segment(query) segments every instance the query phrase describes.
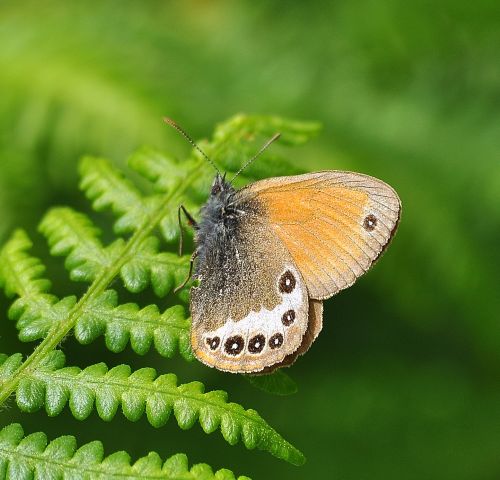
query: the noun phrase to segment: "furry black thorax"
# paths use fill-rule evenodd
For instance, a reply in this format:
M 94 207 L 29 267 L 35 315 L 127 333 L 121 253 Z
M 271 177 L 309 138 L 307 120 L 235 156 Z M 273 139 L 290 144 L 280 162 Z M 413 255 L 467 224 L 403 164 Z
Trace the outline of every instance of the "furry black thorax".
M 225 180 L 225 176 L 217 174 L 214 180 L 209 198 L 200 211 L 200 220 L 197 225 L 195 238 L 197 258 L 195 275 L 200 275 L 209 266 L 222 268 L 227 267 L 226 262 L 228 251 L 232 250 L 232 246 L 238 235 L 238 227 L 240 219 L 244 212 L 237 203 L 237 191 L 230 183 Z

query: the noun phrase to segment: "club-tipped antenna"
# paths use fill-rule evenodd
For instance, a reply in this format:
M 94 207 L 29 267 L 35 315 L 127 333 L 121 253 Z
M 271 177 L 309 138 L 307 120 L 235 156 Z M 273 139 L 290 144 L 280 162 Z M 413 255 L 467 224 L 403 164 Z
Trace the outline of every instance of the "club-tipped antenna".
M 232 178 L 229 183 L 232 183 L 237 176 L 246 168 L 257 158 L 275 141 L 280 138 L 281 134 L 282 133 L 277 133 L 265 143 L 256 154 L 247 161 L 237 172 Z
M 168 117 L 164 117 L 163 120 L 169 125 L 175 129 L 194 147 L 214 168 L 220 176 L 220 172 L 215 164 L 201 149 L 192 139 L 175 121 Z

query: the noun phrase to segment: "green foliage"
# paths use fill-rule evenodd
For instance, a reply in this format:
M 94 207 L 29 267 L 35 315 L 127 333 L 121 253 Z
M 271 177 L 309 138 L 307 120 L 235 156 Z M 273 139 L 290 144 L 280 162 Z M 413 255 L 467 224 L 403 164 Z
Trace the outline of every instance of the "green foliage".
M 245 376 L 249 383 L 263 391 L 276 395 L 282 395 L 284 396 L 293 394 L 298 391 L 298 387 L 295 381 L 281 369 L 279 369 L 268 375 L 259 375 L 255 376 L 249 375 Z
M 80 162 L 81 188 L 85 190 L 87 195 L 93 202 L 92 207 L 99 212 L 110 207 L 118 219 L 114 226 L 116 233 L 125 233 L 137 230 L 148 221 L 151 213 L 148 209 L 145 200 L 135 186 L 107 160 L 100 158 L 86 157 Z M 151 201 L 158 200 L 152 198 Z
M 63 478 L 69 480 L 93 480 L 113 478 L 183 480 L 235 480 L 234 474 L 225 468 L 214 473 L 209 465 L 203 464 L 195 465 L 189 469 L 187 457 L 182 454 L 173 455 L 163 463 L 159 455 L 153 452 L 131 464 L 130 456 L 125 452 L 116 452 L 104 458 L 104 448 L 101 442 L 94 441 L 77 448 L 76 439 L 72 436 L 61 436 L 48 443 L 46 434 L 39 432 L 24 436 L 23 428 L 18 424 L 12 424 L 0 430 L 0 478 Z M 249 480 L 248 477 L 240 476 L 237 480 Z
M 44 337 L 52 326 L 60 323 L 65 319 L 76 302 L 76 298 L 72 296 L 60 301 L 57 297 L 49 293 L 51 285 L 50 281 L 42 277 L 45 268 L 37 258 L 29 256 L 26 251 L 33 245 L 25 232 L 17 229 L 0 252 L 0 282 L 3 286 L 8 296 L 19 296 L 9 308 L 9 317 L 17 322 L 17 327 L 19 331 L 19 338 L 23 341 L 33 341 Z
M 173 240 L 171 218 L 180 202 L 198 207 L 206 188 L 209 164 L 195 153 L 184 162 L 176 162 L 152 150 L 144 149 L 130 159 L 131 166 L 153 185 L 146 195 L 109 162 L 100 158 L 85 157 L 81 162 L 82 186 L 96 210 L 110 209 L 118 218 L 114 230 L 118 237 L 108 245 L 103 244 L 100 231 L 89 216 L 67 207 L 52 208 L 42 219 L 38 230 L 46 237 L 52 256 L 65 256 L 65 266 L 71 280 L 89 283 L 88 290 L 81 296 L 71 295 L 60 298 L 51 293 L 51 282 L 43 277 L 45 270 L 43 263 L 29 253 L 32 243 L 25 231 L 16 230 L 0 251 L 0 284 L 8 296 L 17 296 L 9 311 L 9 317 L 16 322 L 21 341 L 41 340 L 31 355 L 24 359 L 17 353 L 0 357 L 0 404 L 4 404 L 13 392 L 18 406 L 22 412 L 34 412 L 44 407 L 48 416 L 58 416 L 67 404 L 75 419 L 84 420 L 95 410 L 101 419 L 109 422 L 120 408 L 127 420 L 137 421 L 145 414 L 150 424 L 157 428 L 163 426 L 173 414 L 181 430 L 191 429 L 198 421 L 206 434 L 219 430 L 231 446 L 241 441 L 247 449 L 260 449 L 296 465 L 304 464 L 305 459 L 302 453 L 285 440 L 255 411 L 227 401 L 227 393 L 221 390 L 206 392 L 202 382 L 194 382 L 178 385 L 174 374 L 158 374 L 154 368 L 143 368 L 133 371 L 127 364 L 109 368 L 102 362 L 83 368 L 65 365 L 65 356 L 59 348 L 60 343 L 70 332 L 81 344 L 87 344 L 104 334 L 107 349 L 119 353 L 129 344 L 137 354 L 144 355 L 153 346 L 160 355 L 170 358 L 178 351 L 185 360 L 193 360 L 189 342 L 190 321 L 185 312 L 186 292 L 178 297 L 180 304 L 168 306 L 162 314 L 155 303 L 140 308 L 136 303 L 120 303 L 117 291 L 108 287 L 119 277 L 125 289 L 135 294 L 150 286 L 158 297 L 166 296 L 187 274 L 188 258 L 164 250 L 166 243 Z M 238 158 L 238 148 L 244 145 L 249 154 L 258 147 L 247 137 L 251 131 L 264 135 L 278 127 L 284 131 L 284 141 L 293 144 L 302 143 L 317 131 L 317 125 L 287 121 L 271 117 L 248 117 L 238 116 L 219 126 L 212 142 L 206 144 L 207 150 Z M 278 374 L 260 382 L 259 388 L 278 394 L 292 393 L 296 387 L 288 376 Z M 28 465 L 11 460 L 9 470 L 32 468 L 38 472 L 51 467 L 40 460 Z M 37 452 L 46 461 L 52 460 L 57 448 L 47 447 L 40 439 Z M 30 442 L 26 439 L 15 452 L 21 454 Z M 64 460 L 71 461 L 73 449 Z M 127 461 L 124 468 L 134 470 Z M 232 138 L 240 138 L 239 143 L 232 143 Z
M 70 278 L 75 281 L 83 281 L 92 282 L 102 270 L 110 267 L 116 260 L 123 242 L 119 240 L 106 249 L 102 245 L 98 237 L 100 232 L 86 215 L 76 212 L 69 208 L 54 208 L 45 216 L 40 224 L 39 229 L 47 238 L 51 248 L 50 253 L 54 255 L 67 255 L 65 267 L 70 271 Z
M 106 345 L 113 352 L 123 351 L 129 341 L 132 348 L 136 353 L 142 355 L 148 352 L 152 344 L 160 355 L 170 359 L 177 351 L 187 360 L 193 359 L 189 341 L 190 320 L 185 316 L 185 309 L 180 305 L 169 307 L 162 314 L 156 305 L 149 305 L 141 309 L 135 303 L 130 303 L 118 305 L 118 297 L 116 291 L 108 290 L 101 295 L 95 298 L 86 305 L 84 311 L 75 326 L 74 331 L 75 338 L 83 344 L 88 344 L 104 333 Z
M 198 421 L 204 432 L 208 434 L 220 429 L 223 437 L 229 444 L 234 445 L 241 440 L 248 449 L 265 450 L 296 465 L 304 463 L 304 456 L 280 436 L 253 410 L 246 410 L 236 403 L 228 403 L 226 391 L 204 392 L 204 386 L 200 381 L 177 386 L 177 377 L 172 374 L 158 376 L 153 368 L 143 368 L 133 372 L 128 365 L 120 365 L 110 369 L 103 363 L 95 364 L 82 370 L 76 367 L 64 367 L 65 359 L 63 352 L 56 350 L 46 357 L 39 369 L 25 374 L 17 386 L 16 399 L 18 407 L 24 412 L 34 412 L 44 407 L 49 416 L 59 416 L 67 403 L 73 416 L 79 420 L 85 420 L 95 408 L 100 418 L 106 421 L 113 420 L 119 407 L 128 420 L 137 421 L 145 414 L 150 424 L 157 428 L 163 426 L 173 414 L 180 428 L 187 431 Z M 13 365 L 19 366 L 18 358 L 7 361 L 5 371 L 12 372 Z M 5 376 L 3 366 L 0 366 L 0 378 Z
M 342 169 L 372 174 L 394 186 L 403 200 L 403 218 L 398 234 L 385 256 L 356 286 L 325 303 L 324 330 L 312 349 L 290 370 L 300 383 L 300 393 L 275 403 L 237 378 L 192 365 L 182 365 L 198 379 L 231 392 L 231 397 L 253 406 L 308 452 L 308 465 L 296 470 L 265 455 L 250 455 L 243 449 L 224 449 L 210 436 L 180 449 L 216 465 L 225 451 L 238 468 L 257 478 L 330 478 L 333 470 L 338 478 L 384 480 L 471 480 L 500 478 L 498 455 L 500 435 L 498 372 L 500 368 L 499 275 L 500 210 L 499 113 L 498 3 L 492 0 L 423 2 L 401 0 L 314 2 L 251 1 L 215 2 L 17 0 L 0 2 L 0 238 L 2 243 L 18 224 L 35 240 L 35 254 L 48 266 L 54 294 L 74 293 L 63 269 L 56 267 L 33 233 L 49 205 L 66 205 L 87 212 L 76 191 L 78 158 L 89 153 L 109 159 L 123 170 L 127 156 L 145 143 L 169 154 L 142 148 L 135 155 L 150 159 L 149 173 L 160 171 L 161 158 L 177 163 L 188 149 L 184 139 L 160 121 L 164 114 L 174 118 L 196 139 L 209 135 L 215 122 L 237 112 L 271 112 L 292 117 L 319 119 L 326 131 L 307 146 L 295 149 L 288 158 L 307 170 Z M 143 307 L 154 300 L 148 289 L 140 296 L 124 295 L 119 276 L 110 287 L 119 292 L 120 303 L 133 302 Z M 16 332 L 4 317 L 0 351 L 16 352 Z M 67 361 L 81 367 L 88 365 L 88 350 L 100 348 L 100 341 L 88 348 L 75 348 Z M 46 419 L 41 412 L 31 418 L 44 432 L 65 424 L 65 418 Z M 136 183 L 157 192 L 170 190 L 177 178 L 160 174 L 158 183 Z M 149 426 L 143 422 L 129 427 L 154 451 L 158 437 L 146 436 Z M 163 218 L 168 236 L 174 239 L 178 231 L 174 209 Z M 273 170 L 275 146 L 251 168 Z M 101 241 L 112 239 L 109 215 L 97 222 L 104 233 Z M 155 362 L 159 372 L 173 370 L 154 354 L 137 362 Z M 91 419 L 78 425 L 81 435 L 91 435 L 96 427 Z M 110 451 L 125 448 L 118 434 L 107 442 Z M 118 361 L 136 366 L 133 352 L 127 348 Z M 15 408 L 2 410 L 4 422 L 18 421 Z M 161 308 L 181 302 L 169 296 L 161 301 Z M 199 439 L 195 430 L 176 439 Z

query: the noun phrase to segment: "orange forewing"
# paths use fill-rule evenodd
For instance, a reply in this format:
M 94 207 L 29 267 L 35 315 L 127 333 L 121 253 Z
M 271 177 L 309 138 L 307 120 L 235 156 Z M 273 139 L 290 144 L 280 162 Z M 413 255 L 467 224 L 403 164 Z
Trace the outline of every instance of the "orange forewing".
M 356 279 L 363 274 L 380 255 L 394 233 L 400 214 L 400 201 L 393 189 L 383 182 L 365 175 L 348 172 L 327 171 L 290 177 L 280 177 L 256 182 L 245 189 L 248 194 L 255 196 L 265 209 L 266 218 L 288 250 L 302 275 L 311 298 L 324 299 L 353 284 Z

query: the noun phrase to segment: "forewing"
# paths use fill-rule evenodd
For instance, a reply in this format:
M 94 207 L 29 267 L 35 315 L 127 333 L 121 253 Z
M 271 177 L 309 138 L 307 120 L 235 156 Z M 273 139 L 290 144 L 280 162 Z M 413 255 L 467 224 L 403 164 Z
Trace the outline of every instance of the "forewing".
M 268 179 L 251 184 L 240 192 L 241 197 L 258 203 L 273 230 L 286 247 L 305 281 L 310 297 L 316 299 L 326 299 L 352 284 L 366 271 L 381 254 L 394 234 L 400 217 L 401 205 L 398 195 L 390 186 L 380 180 L 362 174 L 339 171 L 325 171 L 309 174 Z
M 198 267 L 199 285 L 191 289 L 191 308 L 192 318 L 191 341 L 192 349 L 199 360 L 208 365 L 226 371 L 242 373 L 258 372 L 269 366 L 280 362 L 299 348 L 307 328 L 308 308 L 307 290 L 299 270 L 278 236 L 261 219 L 257 214 L 247 211 L 240 223 L 223 242 L 216 246 Z

